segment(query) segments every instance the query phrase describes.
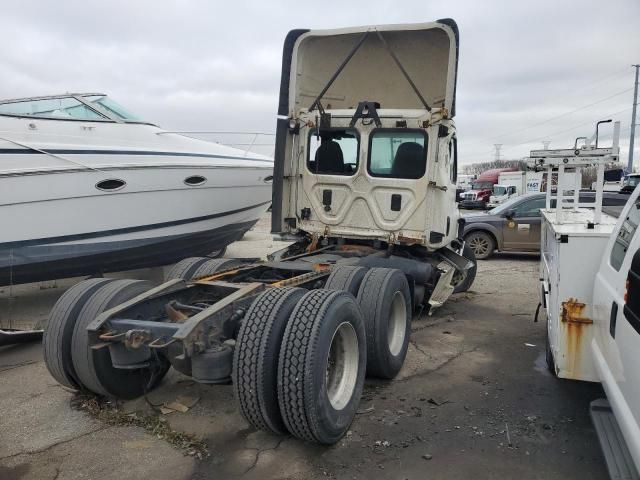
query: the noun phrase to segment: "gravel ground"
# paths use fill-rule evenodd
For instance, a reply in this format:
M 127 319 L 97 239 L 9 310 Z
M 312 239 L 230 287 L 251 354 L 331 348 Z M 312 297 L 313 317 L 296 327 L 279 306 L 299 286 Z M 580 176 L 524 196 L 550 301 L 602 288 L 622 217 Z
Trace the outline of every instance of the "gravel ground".
M 368 381 L 357 417 L 345 439 L 331 448 L 308 445 L 290 437 L 277 437 L 251 429 L 243 420 L 234 404 L 231 386 L 204 386 L 172 371 L 157 390 L 143 398 L 120 405 L 119 415 L 140 419 L 135 425 L 113 424 L 74 407 L 74 394 L 56 384 L 42 362 L 40 344 L 0 347 L 0 479 L 209 479 L 305 479 L 326 478 L 349 479 L 574 479 L 606 479 L 606 469 L 588 413 L 588 402 L 603 395 L 600 385 L 556 380 L 548 373 L 544 364 L 545 324 L 533 323 L 539 259 L 535 256 L 501 255 L 479 264 L 478 277 L 471 291 L 454 297 L 432 316 L 415 315 L 409 354 L 400 376 L 392 382 Z M 73 281 L 61 281 L 0 291 L 0 322 L 36 321 L 44 319 L 52 303 Z M 198 400 L 186 413 L 160 414 L 171 431 L 188 433 L 204 441 L 210 454 L 202 459 L 186 455 L 159 434 L 139 426 L 146 419 L 156 418 L 158 406 L 176 400 L 180 396 Z M 285 245 L 270 239 L 267 218 L 228 250 L 228 256 L 260 257 Z M 136 273 L 136 277 L 160 277 L 159 269 Z

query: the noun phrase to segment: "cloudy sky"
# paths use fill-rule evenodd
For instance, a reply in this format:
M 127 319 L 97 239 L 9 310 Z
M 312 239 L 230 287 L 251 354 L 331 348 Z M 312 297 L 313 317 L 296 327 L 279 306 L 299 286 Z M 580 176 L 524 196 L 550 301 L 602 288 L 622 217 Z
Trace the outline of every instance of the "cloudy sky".
M 640 0 L 563 0 L 485 1 L 474 0 L 364 1 L 325 0 L 320 2 L 165 0 L 53 1 L 22 0 L 2 3 L 0 98 L 10 98 L 76 91 L 103 91 L 142 117 L 171 130 L 244 131 L 274 132 L 283 38 L 291 28 L 330 28 L 354 25 L 430 21 L 447 16 L 457 20 L 461 36 L 456 122 L 458 126 L 461 163 L 471 163 L 493 158 L 494 144 L 501 143 L 503 158 L 520 158 L 549 139 L 552 148 L 572 144 L 575 137 L 592 133 L 594 121 L 611 117 L 622 122 L 622 160 L 627 161 L 633 91 L 633 63 L 640 63 Z M 251 142 L 251 136 L 211 136 L 224 142 Z M 263 136 L 257 142 L 266 145 L 255 150 L 269 153 L 273 137 Z M 640 138 L 636 139 L 636 165 L 640 165 Z

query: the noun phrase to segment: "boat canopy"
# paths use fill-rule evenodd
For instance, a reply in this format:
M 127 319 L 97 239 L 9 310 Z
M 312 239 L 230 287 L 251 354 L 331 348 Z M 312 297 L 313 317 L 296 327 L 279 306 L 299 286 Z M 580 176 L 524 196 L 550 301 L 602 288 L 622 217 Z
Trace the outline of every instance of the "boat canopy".
M 102 121 L 122 123 L 126 122 L 143 123 L 141 120 L 104 94 L 96 93 L 85 93 L 83 94 L 70 94 L 9 100 L 0 100 L 0 115 L 66 120 Z

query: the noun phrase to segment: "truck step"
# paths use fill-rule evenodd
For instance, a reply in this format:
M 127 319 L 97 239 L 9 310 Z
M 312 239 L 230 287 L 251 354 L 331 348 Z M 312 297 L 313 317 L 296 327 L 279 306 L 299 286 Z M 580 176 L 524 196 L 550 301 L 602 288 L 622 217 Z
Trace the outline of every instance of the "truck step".
M 634 464 L 629 451 L 625 442 L 621 431 L 608 400 L 603 398 L 592 401 L 590 405 L 590 414 L 598 436 L 605 458 L 611 480 L 639 480 L 640 476 Z

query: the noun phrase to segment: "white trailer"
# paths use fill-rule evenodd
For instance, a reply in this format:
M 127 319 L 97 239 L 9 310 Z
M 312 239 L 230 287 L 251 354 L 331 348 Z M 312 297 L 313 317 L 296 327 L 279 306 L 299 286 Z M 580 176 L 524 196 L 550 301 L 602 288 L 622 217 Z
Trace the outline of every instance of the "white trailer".
M 623 292 L 630 287 L 629 278 L 639 277 L 630 266 L 632 256 L 640 270 L 640 245 L 640 234 L 634 235 L 640 219 L 639 191 L 632 195 L 620 218 L 602 211 L 603 183 L 605 165 L 618 159 L 619 122 L 614 126 L 614 144 L 610 149 L 587 146 L 580 149 L 531 151 L 531 158 L 536 165 L 546 169 L 548 178 L 557 171 L 557 189 L 547 189 L 546 208 L 542 210 L 542 251 L 540 269 L 540 303 L 547 315 L 547 363 L 551 372 L 560 378 L 603 383 L 608 398 L 591 402 L 591 413 L 612 478 L 637 479 L 640 460 L 640 373 L 637 368 L 640 352 L 640 309 Z M 583 205 L 579 201 L 582 168 L 595 165 L 599 168 L 595 204 Z M 640 292 L 640 280 L 636 286 L 638 292 L 627 290 L 627 294 L 636 298 Z
M 457 188 L 466 191 L 470 190 L 472 186 L 472 182 L 478 177 L 476 175 L 468 174 L 458 174 L 457 179 Z

